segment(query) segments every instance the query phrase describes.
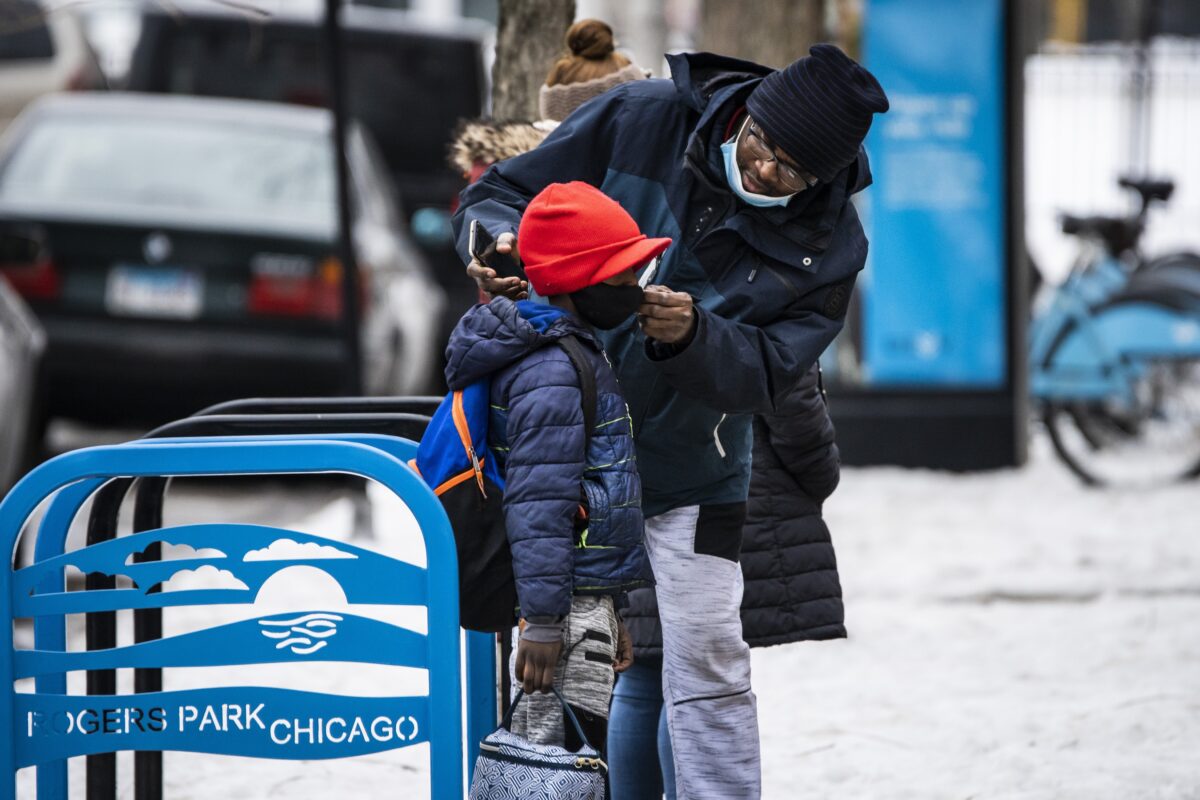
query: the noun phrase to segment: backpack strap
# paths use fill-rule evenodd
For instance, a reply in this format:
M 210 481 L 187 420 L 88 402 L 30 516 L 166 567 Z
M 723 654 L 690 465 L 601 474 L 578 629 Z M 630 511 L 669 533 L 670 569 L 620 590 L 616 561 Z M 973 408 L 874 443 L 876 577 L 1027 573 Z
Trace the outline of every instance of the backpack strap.
M 576 336 L 568 334 L 557 340 L 557 344 L 566 352 L 580 379 L 581 401 L 585 427 L 585 447 L 590 442 L 595 425 L 598 401 L 595 375 L 583 345 Z

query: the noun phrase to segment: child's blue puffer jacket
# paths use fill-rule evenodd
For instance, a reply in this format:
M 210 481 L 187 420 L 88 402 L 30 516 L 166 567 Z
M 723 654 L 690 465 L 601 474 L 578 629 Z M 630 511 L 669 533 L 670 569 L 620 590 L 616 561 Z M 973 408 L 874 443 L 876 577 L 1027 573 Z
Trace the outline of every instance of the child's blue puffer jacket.
M 448 342 L 446 376 L 450 390 L 458 390 L 490 374 L 492 415 L 489 421 L 489 442 L 505 473 L 505 519 L 522 617 L 567 615 L 573 594 L 608 594 L 622 596 L 627 590 L 650 583 L 650 571 L 643 544 L 641 494 L 629 414 L 611 366 L 590 331 L 563 310 L 527 301 L 516 302 L 500 297 L 471 309 L 460 321 Z M 585 456 L 584 418 L 578 374 L 564 350 L 552 342 L 573 333 L 585 346 L 594 368 L 597 396 L 595 427 Z M 586 504 L 588 515 L 586 530 L 576 524 L 580 503 Z

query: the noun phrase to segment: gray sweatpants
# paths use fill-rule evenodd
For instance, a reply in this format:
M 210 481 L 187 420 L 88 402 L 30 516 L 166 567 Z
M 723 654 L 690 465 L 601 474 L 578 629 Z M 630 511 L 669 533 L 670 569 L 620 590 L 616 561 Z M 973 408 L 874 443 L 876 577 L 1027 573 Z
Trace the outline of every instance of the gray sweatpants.
M 740 564 L 728 558 L 694 552 L 700 507 L 683 507 L 645 520 L 646 545 L 654 573 L 663 637 L 663 692 L 675 763 L 677 800 L 757 800 L 761 793 L 761 771 L 756 699 L 751 689 L 749 648 L 742 637 L 740 610 L 744 584 Z

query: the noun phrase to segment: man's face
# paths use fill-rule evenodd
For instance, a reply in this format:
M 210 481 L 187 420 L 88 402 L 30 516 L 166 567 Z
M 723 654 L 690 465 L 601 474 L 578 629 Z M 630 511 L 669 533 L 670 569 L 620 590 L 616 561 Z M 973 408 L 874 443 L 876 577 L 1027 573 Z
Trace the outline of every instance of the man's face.
M 736 160 L 744 188 L 753 193 L 776 197 L 789 195 L 814 187 L 819 180 L 798 164 L 794 158 L 775 147 L 753 118 L 748 117 L 739 134 L 735 149 Z

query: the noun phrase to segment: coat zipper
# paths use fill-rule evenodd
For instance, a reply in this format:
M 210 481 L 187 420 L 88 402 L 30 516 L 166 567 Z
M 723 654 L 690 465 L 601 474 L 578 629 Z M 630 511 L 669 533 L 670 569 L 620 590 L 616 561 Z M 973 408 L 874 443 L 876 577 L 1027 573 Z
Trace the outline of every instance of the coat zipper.
M 474 448 L 463 402 L 462 391 L 456 391 L 453 396 L 452 409 L 452 416 L 454 424 L 470 461 L 479 490 L 483 498 L 487 499 L 481 460 Z
M 538 768 L 546 768 L 564 771 L 581 771 L 586 769 L 607 773 L 607 765 L 601 758 L 581 757 L 576 757 L 572 764 L 556 763 L 518 757 L 502 752 L 499 747 L 480 742 L 480 757 Z

